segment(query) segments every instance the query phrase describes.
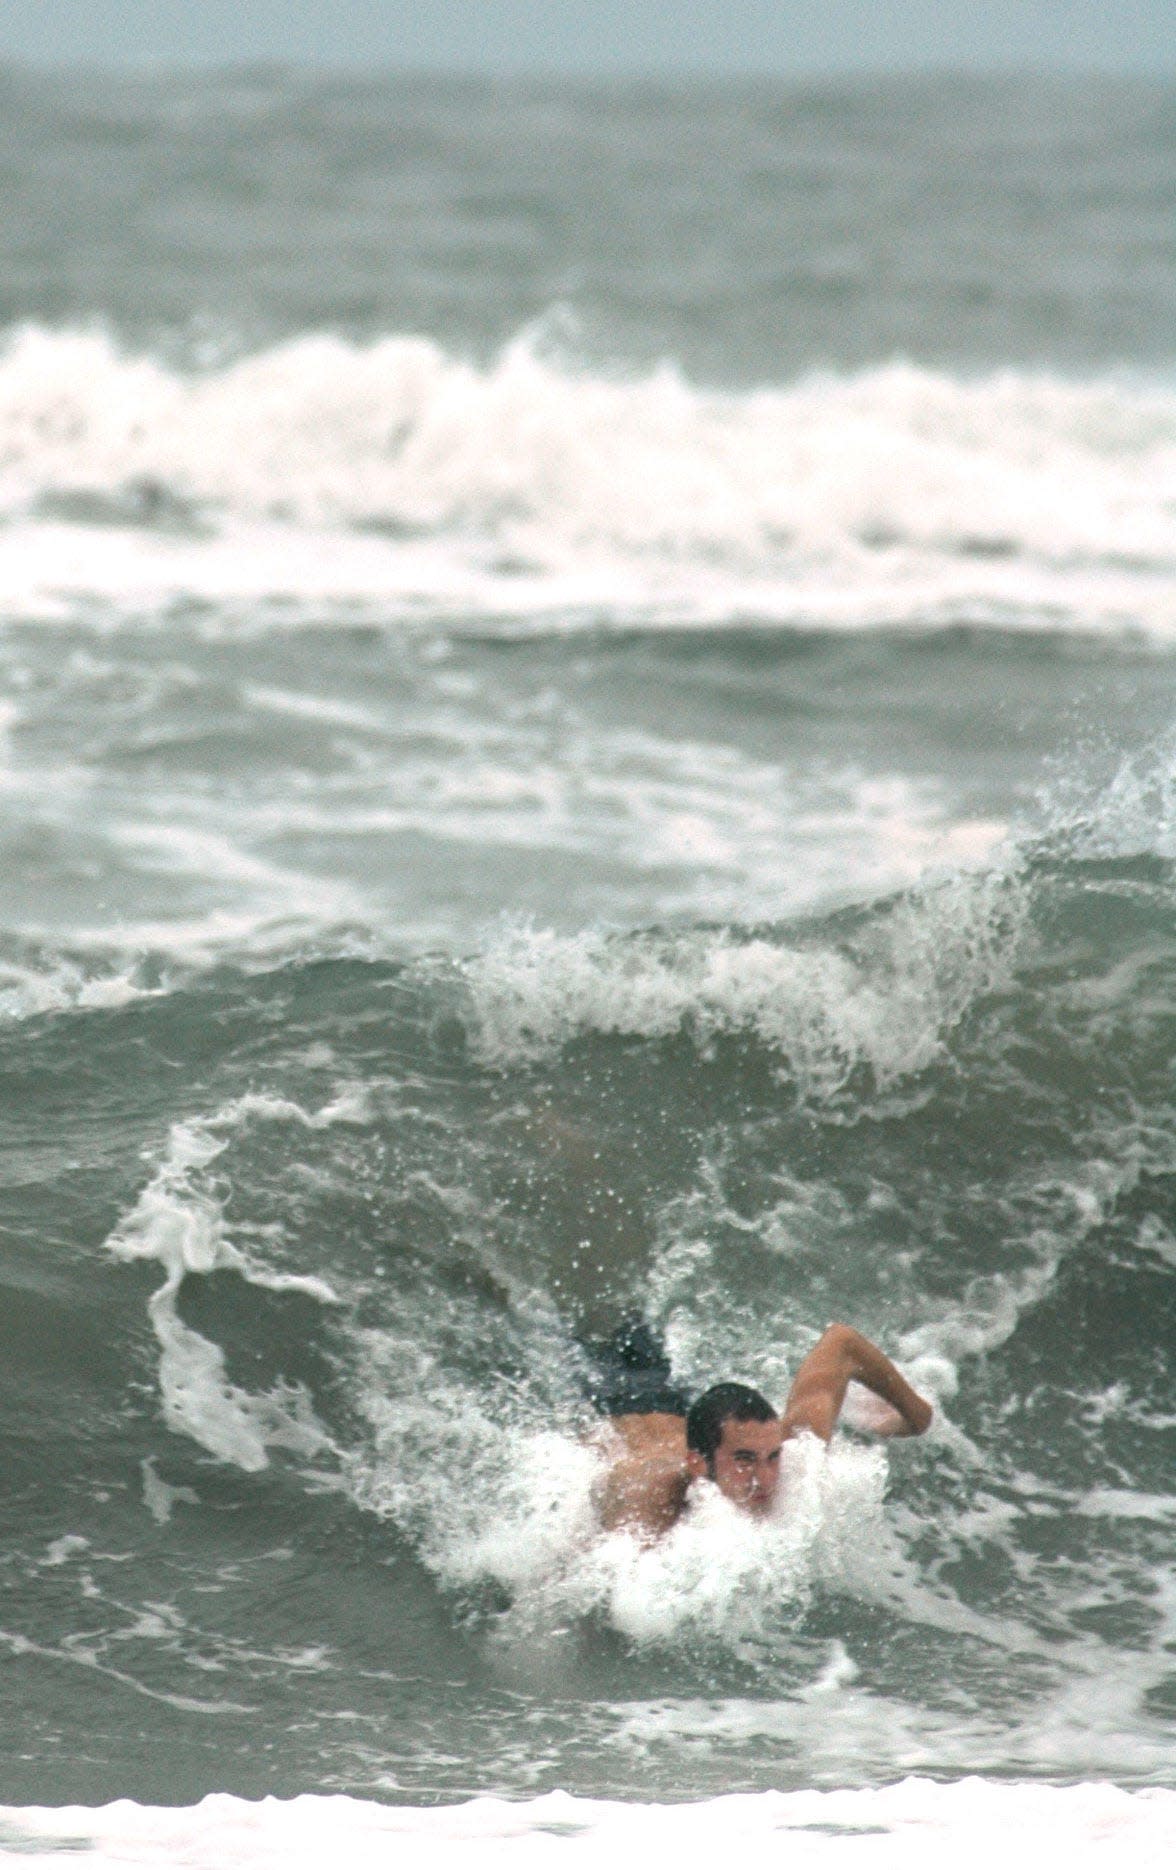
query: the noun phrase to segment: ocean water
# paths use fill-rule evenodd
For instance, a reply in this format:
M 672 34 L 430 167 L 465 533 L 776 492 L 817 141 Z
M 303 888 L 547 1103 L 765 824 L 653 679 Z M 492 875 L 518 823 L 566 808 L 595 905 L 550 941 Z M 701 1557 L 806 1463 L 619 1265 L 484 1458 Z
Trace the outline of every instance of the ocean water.
M 0 1102 L 1 1798 L 4 1850 L 122 1849 L 147 1808 L 316 1793 L 408 1807 L 505 1797 L 531 1841 L 607 1825 L 612 1805 L 773 1793 L 747 1825 L 815 1827 L 797 1861 L 831 1862 L 840 1831 L 917 1837 L 978 1836 L 975 1795 L 922 1781 L 1042 1781 L 983 1822 L 1163 1853 L 1176 1735 L 1176 1093 L 1176 95 L 1171 86 L 1048 81 L 678 89 L 312 81 L 271 69 L 193 79 L 0 76 Z M 741 1376 L 775 1396 L 832 1316 L 876 1337 L 938 1406 L 929 1437 L 880 1447 L 850 1427 L 828 1454 L 794 1445 L 776 1519 L 755 1527 L 710 1498 L 657 1548 L 596 1531 L 577 1340 L 640 1311 L 663 1333 L 680 1383 Z M 242 1861 L 244 1806 L 228 1801 L 208 1862 Z M 28 1811 L 123 1801 L 117 1820 Z

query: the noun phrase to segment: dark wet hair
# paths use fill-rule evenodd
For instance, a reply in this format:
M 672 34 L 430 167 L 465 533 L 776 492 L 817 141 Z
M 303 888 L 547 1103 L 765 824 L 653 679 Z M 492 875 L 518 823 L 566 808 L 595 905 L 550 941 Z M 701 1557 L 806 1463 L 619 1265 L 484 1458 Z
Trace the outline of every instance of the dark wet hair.
M 721 1441 L 724 1424 L 729 1420 L 765 1422 L 775 1420 L 778 1413 L 761 1393 L 742 1383 L 725 1382 L 710 1387 L 691 1405 L 686 1417 L 686 1437 L 688 1449 L 698 1453 L 711 1463 Z

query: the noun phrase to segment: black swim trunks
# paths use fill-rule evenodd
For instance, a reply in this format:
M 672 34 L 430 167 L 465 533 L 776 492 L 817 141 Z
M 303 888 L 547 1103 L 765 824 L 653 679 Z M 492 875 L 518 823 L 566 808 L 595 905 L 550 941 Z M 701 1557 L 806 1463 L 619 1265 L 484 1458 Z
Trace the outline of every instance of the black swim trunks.
M 586 1399 L 604 1416 L 663 1413 L 685 1416 L 691 1403 L 688 1393 L 672 1382 L 669 1358 L 658 1336 L 643 1319 L 627 1319 L 605 1341 L 579 1341 L 586 1365 L 584 1388 Z

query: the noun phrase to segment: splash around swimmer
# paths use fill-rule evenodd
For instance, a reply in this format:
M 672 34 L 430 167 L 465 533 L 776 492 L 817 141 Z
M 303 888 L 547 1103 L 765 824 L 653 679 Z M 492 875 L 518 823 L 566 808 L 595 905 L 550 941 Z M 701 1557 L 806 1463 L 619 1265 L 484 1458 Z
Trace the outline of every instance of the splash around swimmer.
M 596 1506 L 604 1530 L 626 1529 L 647 1540 L 667 1533 L 684 1514 L 695 1482 L 709 1481 L 734 1505 L 755 1517 L 767 1516 L 777 1495 L 783 1444 L 806 1431 L 828 1444 L 836 1427 L 850 1382 L 858 1382 L 878 1400 L 868 1428 L 881 1436 L 921 1435 L 929 1427 L 934 1410 L 879 1348 L 849 1324 L 832 1323 L 800 1365 L 782 1413 L 756 1390 L 736 1381 L 716 1384 L 686 1408 L 682 1393 L 669 1384 L 665 1355 L 646 1325 L 626 1325 L 597 1351 L 599 1366 L 592 1398 L 608 1419 L 592 1436 L 608 1463 L 597 1487 Z

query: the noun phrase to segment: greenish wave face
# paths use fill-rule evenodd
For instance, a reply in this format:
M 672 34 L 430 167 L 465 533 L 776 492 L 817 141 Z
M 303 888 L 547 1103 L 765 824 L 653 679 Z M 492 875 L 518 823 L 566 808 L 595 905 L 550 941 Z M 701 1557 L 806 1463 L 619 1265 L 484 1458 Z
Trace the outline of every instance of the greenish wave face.
M 14 1801 L 86 1734 L 91 1761 L 64 1768 L 63 1797 L 190 1797 L 212 1780 L 247 1793 L 316 1783 L 423 1795 L 481 1786 L 672 1787 L 697 1751 L 695 1790 L 875 1777 L 906 1767 L 1150 1778 L 1163 1770 L 1172 1686 L 1162 1583 L 1170 1537 L 1172 1286 L 1171 869 L 1157 856 L 1081 855 L 1088 828 L 1025 849 L 999 873 L 949 879 L 852 915 L 759 929 L 652 931 L 564 945 L 520 936 L 467 962 L 304 959 L 150 988 L 123 1004 L 36 1015 L 7 1026 L 4 1208 L 7 1675 L 32 1725 L 30 1760 L 8 1767 Z M 776 1394 L 830 1315 L 847 1315 L 890 1347 L 937 1400 L 939 1424 L 927 1442 L 877 1449 L 851 1434 L 828 1462 L 796 1456 L 778 1522 L 763 1530 L 720 1515 L 653 1552 L 593 1536 L 578 1337 L 637 1309 L 665 1332 L 678 1378 L 693 1388 L 735 1373 Z

